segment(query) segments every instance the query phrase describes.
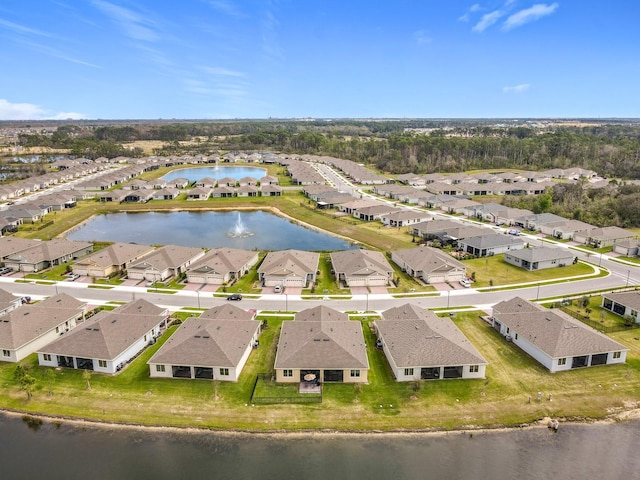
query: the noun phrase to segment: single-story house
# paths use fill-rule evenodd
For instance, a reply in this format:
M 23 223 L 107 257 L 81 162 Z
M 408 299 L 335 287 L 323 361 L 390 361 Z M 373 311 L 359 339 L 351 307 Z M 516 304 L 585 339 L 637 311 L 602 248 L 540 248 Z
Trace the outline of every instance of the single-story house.
M 487 362 L 478 351 L 448 317 L 439 317 L 434 313 L 411 304 L 406 304 L 383 311 L 380 319 L 374 323 L 377 335 L 378 343 L 382 348 L 397 381 L 433 380 L 444 379 L 484 379 Z
M 63 334 L 75 328 L 77 322 L 85 318 L 86 304 L 66 294 L 59 294 L 36 303 L 23 305 L 0 316 L 0 349 L 2 353 L 0 361 L 13 362 L 18 362 L 54 341 Z
M 505 262 L 522 268 L 531 271 L 564 266 L 573 264 L 577 258 L 570 250 L 556 247 L 533 247 L 505 252 L 503 258 Z
M 380 217 L 383 224 L 392 227 L 402 227 L 417 224 L 431 219 L 432 215 L 426 212 L 407 210 L 403 210 L 386 214 L 385 214 Z
M 285 287 L 289 286 L 306 288 L 311 283 L 315 283 L 319 261 L 320 253 L 295 250 L 288 250 L 269 252 L 258 269 L 259 280 L 263 286 L 274 286 L 279 285 Z
M 244 366 L 252 350 L 258 346 L 258 339 L 261 328 L 261 322 L 255 320 L 251 314 L 249 319 L 240 318 L 236 315 L 227 316 L 223 314 L 213 318 L 205 317 L 191 317 L 185 320 L 176 331 L 153 356 L 148 362 L 151 378 L 178 378 L 237 381 Z M 229 305 L 224 309 L 242 309 Z
M 623 317 L 628 315 L 632 317 L 636 323 L 640 323 L 640 291 L 632 291 L 628 292 L 624 292 L 603 294 L 602 307 L 613 312 L 614 313 Z
M 579 243 L 582 243 L 595 248 L 599 248 L 611 246 L 620 241 L 635 239 L 637 235 L 635 232 L 614 226 L 608 226 L 610 227 L 594 228 L 575 232 L 573 236 L 573 240 Z
M 26 298 L 23 302 L 23 297 L 14 295 L 6 291 L 7 290 L 0 289 L 0 315 L 2 315 L 16 309 L 26 302 Z
M 629 240 L 623 240 L 616 243 L 613 247 L 613 251 L 621 254 L 624 256 L 636 256 L 640 255 L 640 240 L 634 239 Z
M 65 263 L 82 257 L 93 252 L 93 244 L 88 242 L 72 241 L 61 239 L 54 239 L 47 241 L 42 241 L 29 248 L 20 251 L 9 256 L 4 259 L 5 266 L 9 267 L 16 271 L 31 272 L 35 273 L 53 266 L 61 265 Z
M 423 282 L 431 284 L 435 283 L 456 282 L 466 277 L 466 265 L 452 257 L 452 256 L 438 249 L 424 246 L 421 247 L 397 250 L 392 252 L 391 256 L 391 260 L 395 263 L 405 272 L 411 276 L 421 279 Z
M 518 297 L 498 303 L 493 307 L 492 326 L 509 341 L 513 343 L 553 373 L 560 371 L 589 366 L 626 363 L 627 348 L 558 309 L 548 309 Z
M 347 314 L 322 305 L 298 312 L 293 321 L 283 321 L 278 342 L 275 363 L 276 382 L 297 383 L 308 381 L 347 383 L 367 383 L 369 365 L 361 323 L 357 321 L 350 321 Z
M 130 264 L 147 255 L 154 251 L 154 247 L 147 245 L 143 245 L 128 243 L 117 242 L 92 254 L 78 260 L 72 265 L 72 270 L 74 274 L 99 278 L 103 278 L 120 271 L 126 270 Z
M 212 189 L 205 187 L 195 187 L 187 192 L 187 200 L 206 200 L 210 197 L 212 193 Z
M 230 198 L 234 196 L 236 192 L 234 188 L 225 185 L 221 185 L 215 188 L 214 188 L 211 194 L 212 198 Z
M 261 184 L 260 188 L 261 196 L 281 196 L 283 193 L 283 189 L 279 185 L 273 184 Z
M 181 192 L 177 189 L 172 187 L 168 187 L 153 191 L 153 200 L 172 200 L 176 198 Z
M 386 286 L 392 283 L 394 272 L 392 267 L 387 260 L 382 252 L 358 249 L 332 252 L 330 256 L 333 270 L 338 281 L 343 283 L 349 287 L 362 286 Z
M 208 251 L 200 260 L 193 263 L 187 268 L 186 274 L 188 283 L 213 284 L 220 285 L 224 283 L 231 283 L 248 273 L 252 267 L 256 265 L 259 259 L 258 252 L 228 248 L 219 248 Z
M 488 235 L 465 238 L 458 240 L 458 248 L 465 252 L 479 257 L 490 256 L 503 253 L 510 251 L 524 248 L 525 243 L 522 239 L 508 235 L 500 234 L 488 234 Z
M 0 237 L 0 261 L 4 262 L 7 257 L 40 244 L 41 240 L 35 240 L 12 236 Z
M 111 311 L 103 310 L 88 319 L 79 327 L 58 338 L 57 340 L 38 350 L 38 361 L 41 366 L 61 367 L 90 370 L 101 373 L 114 374 L 118 372 L 147 346 L 154 343 L 166 326 L 169 315 L 167 310 L 152 304 L 141 298 L 133 302 L 121 306 Z
M 186 247 L 174 245 L 167 245 L 155 250 L 150 254 L 135 262 L 130 264 L 127 269 L 128 274 L 128 278 L 137 280 L 162 281 L 171 277 L 176 277 L 185 272 L 190 265 L 204 256 L 205 252 L 203 249 L 194 247 Z

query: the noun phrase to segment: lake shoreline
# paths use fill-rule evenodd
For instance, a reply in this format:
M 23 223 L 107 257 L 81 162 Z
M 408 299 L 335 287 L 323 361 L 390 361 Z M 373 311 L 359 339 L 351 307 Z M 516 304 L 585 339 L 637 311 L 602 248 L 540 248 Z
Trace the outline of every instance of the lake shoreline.
M 113 422 L 96 419 L 49 414 L 7 409 L 0 409 L 0 415 L 12 418 L 21 418 L 25 420 L 34 420 L 57 425 L 67 424 L 79 428 L 85 428 L 89 427 L 103 430 L 140 431 L 153 433 L 214 434 L 232 437 L 257 436 L 269 438 L 352 437 L 369 437 L 373 436 L 390 437 L 430 436 L 436 437 L 462 434 L 472 436 L 476 434 L 501 433 L 524 430 L 536 430 L 551 429 L 550 422 L 556 420 L 559 424 L 558 430 L 567 425 L 609 425 L 617 423 L 636 421 L 640 420 L 640 407 L 599 418 L 574 418 L 568 419 L 544 417 L 533 422 L 509 425 L 481 426 L 463 426 L 449 430 L 433 428 L 422 429 L 382 430 L 354 430 L 320 429 L 296 430 L 276 429 L 271 431 L 215 428 L 208 428 L 193 426 L 148 425 L 137 423 Z

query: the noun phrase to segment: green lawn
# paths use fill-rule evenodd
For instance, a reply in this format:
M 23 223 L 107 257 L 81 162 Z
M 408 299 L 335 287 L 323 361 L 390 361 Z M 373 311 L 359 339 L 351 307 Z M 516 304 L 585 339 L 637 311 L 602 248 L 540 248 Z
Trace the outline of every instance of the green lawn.
M 565 307 L 579 314 L 588 316 L 590 320 L 600 323 L 605 327 L 620 326 L 624 324 L 622 317 L 613 313 L 609 310 L 601 307 L 602 301 L 602 296 L 594 296 L 588 297 L 589 303 L 585 308 L 582 304 L 581 299 L 573 300 L 571 305 Z M 588 308 L 590 311 L 586 312 Z
M 594 274 L 595 272 L 594 268 L 588 264 L 582 262 L 572 265 L 561 267 L 539 270 L 530 272 L 523 269 L 507 263 L 503 261 L 503 255 L 493 255 L 495 256 L 472 259 L 463 261 L 467 266 L 467 275 L 470 276 L 475 272 L 476 281 L 472 284 L 474 288 L 490 286 L 492 282 L 494 286 L 507 285 L 519 283 L 540 282 L 550 281 L 554 279 L 560 278 Z
M 250 397 L 257 374 L 272 372 L 280 326 L 284 317 L 268 317 L 269 327 L 261 335 L 259 348 L 253 351 L 238 383 L 149 378 L 146 361 L 169 337 L 166 333 L 117 376 L 94 374 L 90 378 L 91 390 L 86 390 L 82 372 L 67 369 L 55 370 L 55 380 L 49 380 L 44 368 L 38 367 L 34 354 L 26 362 L 36 380 L 33 398 L 27 402 L 25 393 L 19 390 L 13 377 L 15 365 L 0 362 L 0 408 L 130 423 L 263 430 L 291 429 L 392 430 L 438 428 L 523 423 L 546 416 L 561 417 L 601 417 L 624 405 L 640 401 L 640 343 L 636 332 L 622 332 L 612 336 L 631 348 L 627 365 L 615 365 L 551 374 L 477 317 L 479 312 L 457 313 L 453 320 L 488 361 L 487 379 L 396 383 L 382 351 L 374 349 L 375 337 L 369 326 L 370 320 L 362 320 L 370 366 L 369 383 L 360 387 L 347 384 L 324 384 L 322 404 L 250 406 Z M 543 392 L 544 400 L 540 403 L 535 400 L 537 391 Z M 528 403 L 530 394 L 535 399 Z

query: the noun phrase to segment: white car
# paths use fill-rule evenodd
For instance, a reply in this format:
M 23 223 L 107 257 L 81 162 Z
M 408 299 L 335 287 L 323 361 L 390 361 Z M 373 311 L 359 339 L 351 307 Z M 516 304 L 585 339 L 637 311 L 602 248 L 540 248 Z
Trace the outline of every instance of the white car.
M 281 293 L 282 291 L 282 286 L 280 285 L 275 285 L 273 289 L 274 293 Z
M 466 288 L 470 288 L 471 286 L 471 282 L 469 279 L 465 278 L 464 278 L 459 281 L 460 285 Z

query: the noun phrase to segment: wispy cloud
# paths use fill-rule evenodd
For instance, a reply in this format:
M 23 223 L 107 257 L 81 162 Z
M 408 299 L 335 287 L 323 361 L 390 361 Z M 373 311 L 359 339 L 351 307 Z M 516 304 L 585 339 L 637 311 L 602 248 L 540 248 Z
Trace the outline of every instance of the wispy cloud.
M 277 6 L 277 2 L 268 2 L 267 9 L 262 18 L 262 43 L 261 47 L 263 52 L 268 60 L 274 62 L 281 62 L 284 56 L 283 50 L 278 42 L 278 33 L 277 28 L 279 25 L 279 21 L 274 12 L 274 7 Z
M 0 120 L 50 120 L 73 119 L 83 119 L 88 117 L 84 114 L 75 112 L 64 112 L 54 113 L 35 104 L 27 103 L 12 103 L 5 99 L 0 99 Z
M 234 2 L 227 0 L 209 0 L 208 4 L 216 10 L 222 13 L 235 18 L 242 18 L 245 16 L 240 9 Z
M 489 27 L 495 24 L 499 19 L 505 15 L 505 12 L 499 10 L 495 10 L 482 16 L 479 22 L 476 23 L 472 29 L 472 31 L 479 33 L 483 32 L 485 30 Z
M 22 34 L 26 34 L 34 36 L 40 36 L 44 37 L 53 38 L 54 36 L 48 33 L 41 30 L 32 28 L 2 19 L 0 19 L 0 26 L 10 30 L 16 33 Z
M 413 33 L 413 37 L 417 44 L 420 45 L 425 45 L 430 44 L 433 40 L 427 33 L 425 30 L 418 30 Z
M 206 78 L 185 78 L 184 80 L 186 91 L 193 94 L 212 96 L 212 95 L 225 97 L 227 99 L 245 97 L 248 93 L 248 83 L 245 79 L 245 74 L 242 72 L 221 67 L 202 66 L 198 69 L 206 74 Z
M 556 11 L 559 6 L 558 2 L 551 4 L 536 4 L 526 9 L 521 10 L 509 16 L 503 25 L 503 30 L 507 31 L 537 20 L 546 16 L 550 15 Z
M 102 0 L 93 0 L 91 3 L 118 24 L 123 31 L 125 35 L 133 39 L 149 42 L 156 42 L 160 37 L 156 31 L 154 22 L 149 19 L 148 16 L 140 14 L 130 9 Z
M 479 4 L 473 4 L 462 16 L 458 18 L 458 21 L 465 22 L 469 22 L 471 18 L 471 14 L 475 12 L 480 10 L 481 8 Z
M 526 91 L 530 89 L 530 84 L 518 84 L 520 85 L 510 86 L 506 86 L 502 88 L 503 93 L 521 93 Z
M 210 67 L 204 66 L 206 67 L 201 67 L 202 70 L 211 75 L 218 76 L 242 77 L 246 75 L 242 72 L 236 71 L 224 68 L 218 67 Z
M 93 68 L 102 68 L 101 66 L 96 64 L 85 61 L 51 46 L 47 45 L 23 38 L 14 37 L 10 39 L 17 43 L 23 44 L 40 53 L 55 58 L 69 62 Z

